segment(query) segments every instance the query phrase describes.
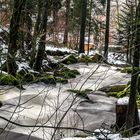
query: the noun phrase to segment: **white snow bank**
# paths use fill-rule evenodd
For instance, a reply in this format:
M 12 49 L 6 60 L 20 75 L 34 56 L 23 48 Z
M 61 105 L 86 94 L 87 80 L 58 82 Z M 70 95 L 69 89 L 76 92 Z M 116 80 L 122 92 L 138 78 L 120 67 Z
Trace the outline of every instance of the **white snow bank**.
M 122 97 L 124 98 L 120 98 L 117 100 L 117 104 L 120 105 L 128 105 L 129 101 L 129 97 Z
M 101 139 L 105 140 L 103 139 L 116 140 L 120 140 L 121 135 L 119 134 L 111 134 L 113 133 L 109 130 L 103 129 L 97 129 L 94 131 L 94 135 L 95 135 L 97 139 Z
M 114 140 L 121 140 L 121 135 L 119 134 L 111 134 L 111 131 L 104 129 L 96 129 L 93 134 L 93 136 L 87 137 L 86 138 L 78 137 L 64 138 L 60 140 L 96 140 L 100 139 L 105 140 L 105 139 Z
M 29 65 L 28 64 L 28 63 L 23 62 L 19 63 L 21 62 L 16 62 L 18 66 L 18 71 L 20 71 L 22 69 L 30 69 Z
M 46 50 L 53 51 L 58 51 L 71 53 L 75 53 L 76 51 L 77 50 L 73 50 L 69 48 L 62 47 L 60 48 L 54 47 L 50 45 L 48 46 L 46 46 Z
M 109 52 L 108 57 L 108 62 L 112 64 L 117 64 L 121 65 L 122 64 L 126 64 L 126 56 L 124 54 L 118 53 Z

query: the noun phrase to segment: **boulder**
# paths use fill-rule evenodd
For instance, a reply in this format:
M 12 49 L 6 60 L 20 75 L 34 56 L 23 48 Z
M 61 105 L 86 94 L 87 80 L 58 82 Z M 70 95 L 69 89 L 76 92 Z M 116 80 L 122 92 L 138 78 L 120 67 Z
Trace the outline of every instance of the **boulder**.
M 95 55 L 91 57 L 92 61 L 93 62 L 97 62 L 95 63 L 100 62 L 105 62 L 105 59 L 101 54 L 97 53 Z
M 5 74 L 1 74 L 0 77 L 0 85 L 16 85 L 14 86 L 19 85 L 19 83 L 18 79 L 13 76 L 9 74 L 3 75 Z
M 68 64 L 66 65 L 70 64 L 73 64 L 78 62 L 77 58 L 72 54 L 69 55 L 63 58 L 60 62 L 64 64 Z

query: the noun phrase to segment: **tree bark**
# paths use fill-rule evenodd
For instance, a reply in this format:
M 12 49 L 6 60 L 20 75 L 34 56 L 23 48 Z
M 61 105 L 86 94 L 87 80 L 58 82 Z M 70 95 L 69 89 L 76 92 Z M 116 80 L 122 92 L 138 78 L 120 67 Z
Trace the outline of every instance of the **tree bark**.
M 140 25 L 138 21 L 140 20 L 140 1 L 139 1 L 136 11 L 136 29 L 135 27 L 136 35 L 135 33 L 136 37 L 134 49 L 133 62 L 133 70 L 131 78 L 131 83 L 130 96 L 128 108 L 126 119 L 126 129 L 128 129 L 132 128 L 137 125 L 139 125 L 138 113 L 136 101 L 136 93 L 138 88 L 137 86 L 137 82 L 139 73 L 138 68 L 139 70 L 139 64 L 140 48 Z M 129 135 L 132 135 L 133 133 L 132 129 L 130 132 L 129 130 Z
M 45 50 L 46 38 L 46 33 L 47 29 L 46 31 L 47 26 L 48 12 L 48 0 L 45 0 L 44 2 L 45 4 L 43 12 L 43 16 L 41 17 L 43 17 L 42 22 L 40 28 L 41 33 L 40 31 L 41 35 L 42 33 L 39 43 L 38 50 L 36 58 L 34 65 L 34 70 L 39 71 L 41 70 L 42 62 L 45 54 Z
M 10 26 L 9 41 L 8 51 L 7 58 L 7 69 L 8 73 L 14 76 L 15 76 L 16 72 L 16 65 L 15 58 L 17 50 L 19 46 L 18 47 L 19 41 L 18 43 L 19 39 L 18 41 L 19 35 L 18 36 L 19 31 L 19 27 L 21 15 L 22 8 L 23 10 L 25 5 L 26 0 L 14 0 L 14 5 L 12 17 L 10 22 Z
M 89 55 L 90 48 L 89 47 L 90 41 L 91 27 L 91 20 L 92 6 L 93 0 L 91 0 L 90 3 L 89 17 L 89 21 L 88 34 L 88 47 L 87 54 Z
M 107 4 L 106 13 L 106 27 L 105 36 L 105 40 L 104 53 L 104 57 L 106 58 L 106 62 L 108 58 L 108 50 L 109 40 L 109 36 L 110 22 L 110 2 L 111 4 L 110 0 L 107 0 Z
M 71 0 L 66 0 L 66 7 L 65 20 L 65 26 L 64 37 L 63 44 L 67 45 L 68 41 L 68 34 L 69 26 L 69 22 L 70 8 L 70 4 Z
M 84 41 L 85 33 L 86 23 L 85 25 L 86 21 L 86 16 L 87 4 L 87 0 L 82 0 L 81 7 L 81 19 L 80 32 L 80 36 L 79 49 L 79 54 L 82 53 L 84 53 Z
M 32 39 L 32 44 L 31 57 L 30 64 L 29 64 L 32 69 L 35 61 L 36 49 L 36 41 L 38 34 L 39 36 L 40 29 L 40 25 L 42 17 L 42 13 L 43 3 L 42 1 L 38 0 L 38 10 L 37 19 L 35 24 L 34 31 Z

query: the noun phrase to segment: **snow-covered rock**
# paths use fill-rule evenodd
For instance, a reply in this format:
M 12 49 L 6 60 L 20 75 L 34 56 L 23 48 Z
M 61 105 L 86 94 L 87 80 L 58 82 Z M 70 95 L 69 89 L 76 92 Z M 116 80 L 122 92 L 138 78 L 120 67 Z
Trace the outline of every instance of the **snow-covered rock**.
M 120 105 L 128 105 L 129 101 L 129 97 L 122 97 L 124 98 L 120 98 L 117 100 L 117 104 Z

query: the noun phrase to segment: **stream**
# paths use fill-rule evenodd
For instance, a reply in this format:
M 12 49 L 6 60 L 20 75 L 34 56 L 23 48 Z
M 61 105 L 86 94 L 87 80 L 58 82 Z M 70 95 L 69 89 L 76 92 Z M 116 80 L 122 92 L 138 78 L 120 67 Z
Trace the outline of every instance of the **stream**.
M 105 65 L 107 64 L 98 64 L 92 63 L 87 65 L 80 63 L 82 64 L 75 64 L 67 66 L 72 69 L 76 69 L 82 74 L 73 79 L 70 79 L 68 84 L 57 84 L 56 86 L 50 85 L 45 85 L 44 83 L 40 83 L 24 85 L 25 90 L 20 90 L 15 87 L 4 86 L 0 86 L 0 98 L 3 102 L 3 105 L 0 109 L 0 116 L 4 117 L 18 124 L 31 126 L 29 127 L 23 127 L 9 123 L 6 121 L 0 118 L 0 126 L 6 130 L 19 133 L 31 135 L 45 140 L 51 140 L 51 138 L 56 140 L 60 140 L 62 138 L 72 136 L 78 136 L 85 135 L 85 133 L 79 130 L 65 129 L 58 129 L 48 128 L 45 126 L 68 128 L 73 128 L 84 129 L 93 132 L 95 129 L 100 128 L 104 125 L 110 126 L 115 123 L 115 103 L 117 99 L 112 97 L 107 97 L 106 93 L 96 90 L 99 88 L 110 85 L 126 84 L 130 79 L 130 75 L 124 73 L 120 73 L 116 67 Z M 84 98 L 79 97 L 74 94 L 67 91 L 69 89 L 77 89 L 79 90 L 88 89 L 86 88 L 94 90 L 88 96 L 90 101 Z M 44 126 L 39 128 L 38 126 Z M 30 127 L 35 126 L 37 127 Z

